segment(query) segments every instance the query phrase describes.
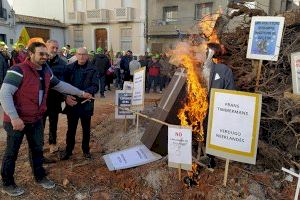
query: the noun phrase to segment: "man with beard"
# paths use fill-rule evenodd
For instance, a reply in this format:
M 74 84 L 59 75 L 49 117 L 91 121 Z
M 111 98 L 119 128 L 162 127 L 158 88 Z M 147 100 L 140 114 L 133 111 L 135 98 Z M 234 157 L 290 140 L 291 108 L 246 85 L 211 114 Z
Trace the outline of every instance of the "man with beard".
M 44 116 L 43 121 L 44 127 L 45 127 L 47 116 L 49 120 L 49 137 L 50 153 L 54 153 L 54 152 L 58 151 L 57 140 L 56 142 L 57 134 L 57 127 L 59 114 L 62 110 L 61 105 L 62 101 L 64 101 L 64 97 L 62 94 L 55 90 L 49 90 L 47 100 L 47 110 Z M 47 63 L 50 67 L 53 73 L 59 80 L 63 80 L 63 78 L 66 66 L 67 63 L 57 54 L 59 47 L 59 43 L 55 40 L 48 40 L 46 43 L 47 51 L 48 49 L 49 59 Z
M 43 167 L 43 129 L 42 118 L 47 108 L 46 103 L 48 92 L 50 88 L 54 89 L 60 92 L 74 95 L 89 99 L 92 98 L 91 94 L 87 93 L 68 84 L 56 78 L 46 63 L 48 57 L 48 53 L 45 44 L 38 42 L 34 42 L 28 47 L 29 57 L 23 63 L 13 66 L 8 70 L 0 91 L 0 101 L 4 111 L 3 126 L 7 134 L 7 140 L 5 152 L 2 161 L 2 166 L 1 173 L 3 185 L 2 192 L 12 196 L 18 196 L 24 193 L 23 189 L 17 186 L 14 180 L 15 164 L 24 135 L 26 135 L 29 148 L 29 159 L 36 182 L 45 189 L 50 189 L 55 187 L 55 183 L 46 178 L 46 173 Z

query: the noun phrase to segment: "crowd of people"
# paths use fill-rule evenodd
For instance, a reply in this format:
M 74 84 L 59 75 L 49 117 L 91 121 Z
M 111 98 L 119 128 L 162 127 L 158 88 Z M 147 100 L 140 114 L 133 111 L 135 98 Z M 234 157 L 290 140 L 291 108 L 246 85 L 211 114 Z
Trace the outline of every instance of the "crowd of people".
M 26 136 L 29 148 L 29 159 L 36 182 L 44 188 L 49 189 L 55 187 L 55 183 L 47 178 L 43 163 L 54 161 L 49 158 L 45 158 L 43 153 L 44 139 L 44 129 L 47 119 L 49 120 L 49 154 L 55 154 L 59 150 L 57 144 L 57 127 L 59 119 L 59 113 L 67 114 L 68 128 L 66 134 L 66 143 L 64 151 L 60 153 L 60 160 L 68 160 L 72 155 L 75 144 L 77 126 L 80 118 L 82 129 L 82 142 L 81 146 L 83 155 L 87 160 L 92 158 L 89 145 L 90 141 L 91 118 L 94 111 L 95 94 L 100 90 L 100 97 L 105 98 L 104 92 L 111 89 L 112 84 L 118 89 L 122 89 L 125 81 L 133 81 L 134 71 L 142 67 L 146 67 L 146 93 L 152 88 L 154 92 L 161 92 L 166 87 L 175 71 L 175 67 L 169 63 L 166 54 L 150 54 L 146 53 L 138 58 L 129 49 L 126 53 L 118 52 L 115 56 L 113 53 L 99 47 L 94 51 L 88 51 L 84 46 L 76 49 L 68 46 L 60 48 L 57 41 L 51 39 L 45 42 L 40 38 L 31 38 L 26 46 L 21 43 L 15 44 L 11 53 L 4 42 L 0 42 L 0 100 L 4 113 L 3 127 L 7 133 L 7 143 L 2 162 L 1 174 L 3 186 L 1 191 L 11 196 L 19 196 L 25 191 L 15 183 L 14 176 L 17 157 L 24 136 Z M 62 110 L 62 102 L 67 104 Z

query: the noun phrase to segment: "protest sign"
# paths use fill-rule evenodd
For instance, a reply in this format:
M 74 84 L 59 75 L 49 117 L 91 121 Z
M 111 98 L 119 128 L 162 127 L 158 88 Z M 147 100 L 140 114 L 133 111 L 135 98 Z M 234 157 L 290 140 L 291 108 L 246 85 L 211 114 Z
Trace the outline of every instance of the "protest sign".
M 128 81 L 124 81 L 123 86 L 123 91 L 130 92 L 131 91 L 132 93 L 133 87 L 133 82 Z
M 125 110 L 121 109 L 124 108 L 130 108 L 132 99 L 132 94 L 133 93 L 120 90 L 116 90 L 115 101 L 115 106 L 116 104 L 115 111 L 115 118 L 118 119 L 134 119 L 135 117 L 135 116 L 132 112 Z
M 208 130 L 206 144 L 206 153 L 237 161 L 246 163 L 255 164 L 256 160 L 257 147 L 260 123 L 261 103 L 261 94 L 218 89 L 212 89 L 211 92 L 209 114 Z
M 132 107 L 134 110 L 138 110 L 140 111 L 144 109 L 144 103 L 145 85 L 145 78 L 146 68 L 144 67 L 134 71 L 133 86 L 133 94 L 132 103 Z
M 188 127 L 174 126 L 168 126 L 168 166 L 171 167 L 178 168 L 186 170 L 192 170 L 192 129 Z
M 161 155 L 152 152 L 144 145 L 140 145 L 120 151 L 108 154 L 103 156 L 107 166 L 110 171 L 124 169 L 142 165 L 148 163 L 161 159 Z
M 257 16 L 252 17 L 250 30 L 249 37 L 247 53 L 247 58 L 260 60 L 264 60 L 277 61 L 279 53 L 282 35 L 284 24 L 284 17 Z
M 293 93 L 296 94 L 300 95 L 300 52 L 296 52 L 291 54 L 291 66 L 292 72 L 293 88 Z

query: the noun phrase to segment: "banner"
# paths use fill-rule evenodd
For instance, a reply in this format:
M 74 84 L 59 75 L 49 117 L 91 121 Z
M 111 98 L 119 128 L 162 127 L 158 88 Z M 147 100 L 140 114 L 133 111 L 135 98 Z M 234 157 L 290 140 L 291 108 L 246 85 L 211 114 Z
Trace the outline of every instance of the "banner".
M 19 37 L 17 43 L 21 43 L 24 44 L 25 47 L 30 39 L 29 35 L 25 27 L 22 28 L 22 29 Z

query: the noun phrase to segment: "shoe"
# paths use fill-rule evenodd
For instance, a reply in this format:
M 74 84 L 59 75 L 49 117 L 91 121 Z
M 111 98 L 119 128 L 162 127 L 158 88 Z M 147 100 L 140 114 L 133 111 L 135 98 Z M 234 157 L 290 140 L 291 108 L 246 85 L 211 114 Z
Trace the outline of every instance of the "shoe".
M 50 144 L 50 153 L 52 154 L 58 151 L 59 151 L 59 149 L 57 145 L 55 144 Z
M 104 94 L 102 94 L 101 93 L 100 98 L 105 98 Z
M 90 153 L 84 153 L 84 157 L 88 159 L 92 159 L 92 157 Z
M 162 91 L 159 91 L 160 94 L 162 94 Z
M 41 180 L 37 181 L 37 183 L 43 187 L 45 189 L 51 189 L 55 187 L 55 183 L 47 178 L 45 177 Z
M 25 190 L 19 187 L 15 184 L 7 186 L 3 186 L 1 192 L 9 195 L 10 196 L 14 197 L 22 195 L 25 191 Z
M 71 154 L 66 152 L 64 152 L 61 156 L 61 160 L 68 160 L 72 154 L 71 152 Z

